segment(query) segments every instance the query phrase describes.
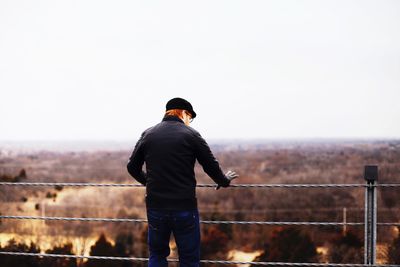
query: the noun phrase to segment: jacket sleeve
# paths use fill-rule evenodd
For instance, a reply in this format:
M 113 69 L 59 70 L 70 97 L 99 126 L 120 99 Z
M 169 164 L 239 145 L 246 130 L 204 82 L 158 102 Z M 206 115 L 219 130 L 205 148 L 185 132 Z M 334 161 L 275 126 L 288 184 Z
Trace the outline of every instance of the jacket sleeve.
M 145 133 L 143 133 L 141 137 L 136 144 L 128 163 L 127 166 L 128 173 L 140 183 L 144 185 L 146 185 L 146 174 L 142 169 L 144 162 L 144 153 L 143 149 L 144 143 L 144 137 Z
M 211 151 L 206 141 L 202 138 L 200 134 L 196 132 L 195 135 L 195 151 L 196 157 L 198 161 L 202 166 L 204 171 L 219 185 L 225 187 L 229 186 L 230 182 L 226 177 L 220 167 L 219 163 L 214 156 Z

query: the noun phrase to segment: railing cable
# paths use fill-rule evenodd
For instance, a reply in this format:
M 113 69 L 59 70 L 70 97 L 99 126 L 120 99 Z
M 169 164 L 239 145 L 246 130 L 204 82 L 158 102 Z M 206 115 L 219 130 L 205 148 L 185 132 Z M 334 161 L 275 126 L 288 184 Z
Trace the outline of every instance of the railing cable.
M 223 264 L 227 265 L 234 264 L 236 265 L 241 264 L 245 264 L 267 266 L 303 266 L 326 267 L 400 267 L 400 265 L 381 265 L 359 264 L 346 264 L 324 263 L 300 263 L 278 262 L 257 262 L 235 261 L 213 260 L 200 260 L 201 263 L 218 264 Z M 149 260 L 148 258 L 128 257 L 95 256 L 75 255 L 54 254 L 36 253 L 14 252 L 0 252 L 0 255 L 30 256 L 42 257 L 65 258 L 85 259 L 102 260 L 132 261 L 145 262 Z M 168 259 L 169 262 L 179 262 L 179 259 Z
M 52 182 L 0 182 L 0 185 L 7 186 L 60 186 L 83 187 L 87 186 L 94 187 L 145 187 L 142 185 L 137 183 L 127 184 L 101 183 L 74 183 Z M 233 184 L 228 187 L 233 188 L 317 188 L 354 187 L 366 187 L 366 184 Z M 213 188 L 217 185 L 213 184 L 198 184 L 197 187 L 202 188 Z M 390 186 L 400 186 L 396 184 L 390 184 Z M 388 184 L 385 186 L 389 186 Z
M 354 226 L 360 226 L 365 224 L 361 222 L 290 222 L 280 221 L 276 222 L 260 221 L 219 221 L 201 220 L 200 223 L 205 224 L 226 224 L 249 225 L 304 225 L 327 226 L 341 226 L 345 225 Z M 0 215 L 0 219 L 6 219 L 29 220 L 38 220 L 61 221 L 83 221 L 106 222 L 120 222 L 143 223 L 147 223 L 146 219 L 117 218 L 90 218 L 68 217 L 56 217 L 34 216 L 20 216 Z
M 124 184 L 112 183 L 87 183 L 54 182 L 0 182 L 0 185 L 5 186 L 57 186 L 84 187 L 88 186 L 89 187 L 145 187 L 141 184 L 135 183 Z M 233 188 L 332 188 L 355 187 L 360 187 L 362 188 L 370 186 L 365 184 L 233 184 L 228 187 Z M 378 184 L 374 187 L 400 187 L 400 184 Z M 213 188 L 217 185 L 213 184 L 198 184 L 197 187 L 202 188 Z

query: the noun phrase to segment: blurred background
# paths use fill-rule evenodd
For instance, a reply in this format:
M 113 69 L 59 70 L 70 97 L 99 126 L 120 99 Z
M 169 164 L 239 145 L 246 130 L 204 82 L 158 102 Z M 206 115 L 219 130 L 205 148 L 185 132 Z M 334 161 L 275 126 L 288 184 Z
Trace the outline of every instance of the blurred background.
M 224 170 L 233 169 L 241 175 L 237 183 L 363 183 L 363 166 L 369 164 L 378 164 L 380 183 L 400 182 L 400 65 L 400 3 L 396 1 L 148 1 L 18 1 L 1 0 L 0 5 L 0 181 L 5 182 L 64 182 L 135 183 L 127 173 L 125 166 L 135 143 L 142 132 L 162 119 L 167 101 L 174 97 L 182 97 L 190 101 L 198 115 L 191 125 L 207 140 Z M 267 261 L 363 263 L 363 227 L 214 225 L 202 225 L 203 259 L 218 259 Z M 200 187 L 197 192 L 202 220 L 364 222 L 364 192 L 362 188 L 304 189 L 229 189 L 216 191 Z M 0 250 L 47 252 L 51 253 L 147 257 L 146 224 L 21 220 L 0 219 Z M 0 215 L 125 218 L 145 218 L 144 188 L 32 187 L 0 186 Z M 0 256 L 0 266 L 113 266 L 141 266 L 130 262 L 115 263 L 85 260 L 50 260 Z M 378 228 L 378 262 L 400 264 L 399 228 L 393 226 Z M 399 222 L 398 188 L 385 188 L 378 191 L 378 222 Z M 199 183 L 212 183 L 197 165 L 196 172 Z

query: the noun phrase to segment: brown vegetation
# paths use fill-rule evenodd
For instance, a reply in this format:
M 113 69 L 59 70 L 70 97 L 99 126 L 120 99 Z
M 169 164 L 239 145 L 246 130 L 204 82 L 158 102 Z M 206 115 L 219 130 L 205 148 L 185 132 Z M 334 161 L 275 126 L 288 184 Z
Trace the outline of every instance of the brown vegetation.
M 237 183 L 363 183 L 363 165 L 374 164 L 379 166 L 379 182 L 384 183 L 400 183 L 400 141 L 395 141 L 317 143 L 276 143 L 241 145 L 221 145 L 212 147 L 224 170 L 233 169 L 241 175 Z M 341 222 L 343 218 L 343 208 L 347 208 L 347 222 L 362 222 L 364 217 L 364 188 L 307 188 L 291 189 L 281 188 L 257 189 L 253 188 L 243 189 L 228 188 L 216 191 L 200 187 L 197 191 L 201 220 L 243 220 L 278 221 L 322 221 Z M 0 186 L 1 215 L 18 215 L 80 217 L 145 218 L 144 188 L 38 187 L 24 187 Z M 0 153 L 0 180 L 11 182 L 25 181 L 32 182 L 84 182 L 107 183 L 134 183 L 127 173 L 125 167 L 130 151 L 65 152 L 61 153 L 41 151 L 41 152 L 12 154 Z M 103 232 L 115 245 L 119 234 L 131 234 L 132 241 L 128 250 L 124 250 L 124 255 L 146 256 L 146 224 L 121 223 L 1 220 L 0 233 L 18 236 L 38 236 L 60 247 L 77 239 L 89 249 Z M 265 250 L 266 244 L 270 245 L 280 228 L 269 226 L 239 225 L 202 225 L 203 258 L 226 259 L 227 252 L 233 250 L 252 251 Z M 352 250 L 351 255 L 341 255 L 340 259 L 332 254 L 311 258 L 315 260 L 325 258 L 332 262 L 360 262 L 359 245 L 343 247 L 347 239 L 341 239 L 342 229 L 330 226 L 302 226 L 293 231 L 306 235 L 315 247 Z M 379 188 L 378 203 L 379 208 L 378 217 L 380 222 L 399 222 L 400 206 L 398 200 L 399 188 Z M 399 252 L 395 248 L 397 234 L 391 227 L 381 227 L 378 232 L 379 242 L 391 248 L 386 254 L 395 259 Z M 196 173 L 199 183 L 213 183 L 204 173 L 200 166 L 196 166 Z M 363 239 L 363 227 L 347 227 L 354 238 Z M 76 254 L 86 252 L 75 246 L 69 249 Z M 6 242 L 0 238 L 4 248 Z M 388 256 L 383 261 L 391 261 Z M 53 245 L 45 249 L 52 249 Z

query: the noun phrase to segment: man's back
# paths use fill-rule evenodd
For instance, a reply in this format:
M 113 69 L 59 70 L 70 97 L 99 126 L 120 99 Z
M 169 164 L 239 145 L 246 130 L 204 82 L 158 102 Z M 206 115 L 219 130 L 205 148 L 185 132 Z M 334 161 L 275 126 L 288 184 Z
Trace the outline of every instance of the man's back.
M 192 128 L 185 125 L 178 117 L 165 117 L 162 122 L 146 130 L 137 144 L 128 164 L 128 171 L 136 178 L 139 170 L 145 161 L 146 165 L 146 175 L 142 181 L 139 178 L 138 181 L 146 184 L 146 203 L 149 208 L 166 209 L 188 209 L 197 207 L 196 194 L 195 195 L 196 181 L 194 171 L 195 160 L 198 159 L 204 169 L 217 184 L 225 185 L 229 183 L 219 166 L 218 162 L 212 154 L 207 144 L 197 131 Z
M 194 171 L 195 157 L 194 141 L 195 137 L 192 130 L 174 117 L 164 119 L 161 123 L 160 123 L 146 131 L 143 139 L 145 147 L 145 158 L 147 174 L 147 201 L 167 201 L 176 202 L 173 200 L 183 200 L 191 202 L 192 206 L 195 201 L 195 189 L 196 183 Z M 183 204 L 175 203 L 171 203 L 179 206 Z

